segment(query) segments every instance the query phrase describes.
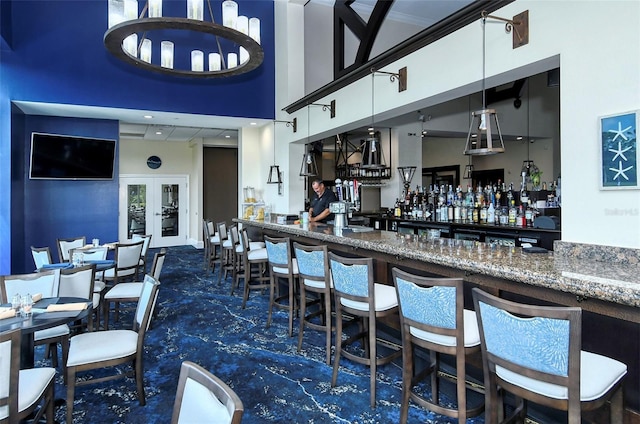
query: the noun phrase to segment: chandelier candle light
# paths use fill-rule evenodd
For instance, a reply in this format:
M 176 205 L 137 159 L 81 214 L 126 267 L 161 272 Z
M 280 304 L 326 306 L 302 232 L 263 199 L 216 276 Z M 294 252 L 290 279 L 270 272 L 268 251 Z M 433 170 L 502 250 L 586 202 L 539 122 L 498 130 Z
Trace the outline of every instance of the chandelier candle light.
M 185 17 L 171 17 L 163 16 L 163 0 L 148 0 L 139 14 L 138 0 L 108 0 L 108 29 L 104 36 L 104 44 L 108 51 L 119 59 L 143 69 L 165 74 L 201 78 L 225 77 L 242 74 L 253 70 L 260 66 L 264 59 L 264 52 L 260 44 L 260 22 L 259 18 L 238 15 L 238 5 L 235 1 L 229 0 L 222 1 L 221 22 L 216 24 L 210 0 L 185 0 Z M 199 36 L 208 38 L 204 43 L 207 49 L 191 48 L 180 43 L 188 44 Z M 154 43 L 160 46 L 160 57 L 159 64 L 153 62 L 152 48 Z M 190 67 L 178 68 L 176 62 L 185 62 L 190 56 Z M 182 60 L 174 62 L 174 52 Z M 210 21 L 204 19 L 207 8 Z M 227 55 L 223 51 L 223 47 L 227 50 Z

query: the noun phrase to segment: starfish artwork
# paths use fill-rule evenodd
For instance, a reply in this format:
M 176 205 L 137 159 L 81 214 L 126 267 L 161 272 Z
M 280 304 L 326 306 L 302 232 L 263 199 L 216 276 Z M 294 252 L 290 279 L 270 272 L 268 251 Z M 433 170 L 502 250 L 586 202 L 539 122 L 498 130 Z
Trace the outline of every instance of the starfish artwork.
M 627 161 L 627 157 L 623 154 L 626 152 L 632 149 L 632 147 L 630 146 L 623 149 L 621 143 L 622 142 L 618 142 L 618 149 L 608 149 L 609 152 L 615 153 L 615 156 L 610 160 L 612 161 L 616 160 L 619 156 L 625 161 Z
M 618 168 L 609 168 L 609 170 L 615 172 L 615 176 L 614 174 L 613 179 L 614 180 L 621 176 L 626 180 L 628 181 L 629 179 L 625 173 L 633 169 L 633 165 L 626 168 L 623 168 L 623 164 L 622 161 L 619 161 L 619 165 Z
M 618 128 L 617 130 L 613 129 L 608 130 L 608 132 L 616 134 L 615 135 L 612 141 L 614 141 L 619 137 L 626 141 L 628 140 L 627 135 L 626 137 L 625 132 L 629 131 L 632 127 L 633 126 L 629 126 L 624 129 L 622 129 L 622 124 L 619 120 L 618 124 Z

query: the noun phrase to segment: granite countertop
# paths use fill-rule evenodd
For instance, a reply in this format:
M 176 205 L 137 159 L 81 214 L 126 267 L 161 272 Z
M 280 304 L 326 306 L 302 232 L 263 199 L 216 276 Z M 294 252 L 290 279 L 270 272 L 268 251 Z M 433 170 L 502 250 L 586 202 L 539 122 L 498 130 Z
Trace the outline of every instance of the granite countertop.
M 427 262 L 465 271 L 570 293 L 586 298 L 591 298 L 634 307 L 640 307 L 640 268 L 637 263 L 614 263 L 551 253 L 526 253 L 519 247 L 510 247 L 495 245 L 473 241 L 421 236 L 360 228 L 354 228 L 353 232 L 336 230 L 332 225 L 320 224 L 301 225 L 303 224 L 285 225 L 267 222 L 238 219 L 236 221 L 248 225 L 287 233 L 374 251 L 398 257 Z

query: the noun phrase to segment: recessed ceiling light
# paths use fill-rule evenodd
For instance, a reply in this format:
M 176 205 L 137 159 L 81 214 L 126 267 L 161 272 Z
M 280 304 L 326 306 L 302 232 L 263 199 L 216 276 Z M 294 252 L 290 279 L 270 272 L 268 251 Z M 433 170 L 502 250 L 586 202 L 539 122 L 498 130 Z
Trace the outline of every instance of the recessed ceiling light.
M 154 117 L 151 115 L 144 115 L 143 117 L 146 119 L 151 119 Z
M 225 138 L 231 138 L 231 136 L 229 135 L 225 135 Z
M 160 131 L 156 131 L 155 135 L 156 133 L 156 135 L 160 135 L 163 133 Z
M 250 122 L 250 125 L 253 126 L 257 125 L 257 123 L 255 122 Z
M 521 140 L 524 138 L 521 136 L 517 136 L 516 140 Z

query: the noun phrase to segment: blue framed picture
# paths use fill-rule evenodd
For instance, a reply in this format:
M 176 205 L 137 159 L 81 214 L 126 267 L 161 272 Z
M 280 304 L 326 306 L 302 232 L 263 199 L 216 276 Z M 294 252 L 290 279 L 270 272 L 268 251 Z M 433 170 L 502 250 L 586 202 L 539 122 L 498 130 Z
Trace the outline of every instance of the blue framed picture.
M 601 189 L 640 189 L 638 182 L 639 173 L 638 166 L 640 156 L 638 151 L 637 134 L 638 123 L 640 112 L 636 111 L 622 114 L 600 117 L 601 154 Z

